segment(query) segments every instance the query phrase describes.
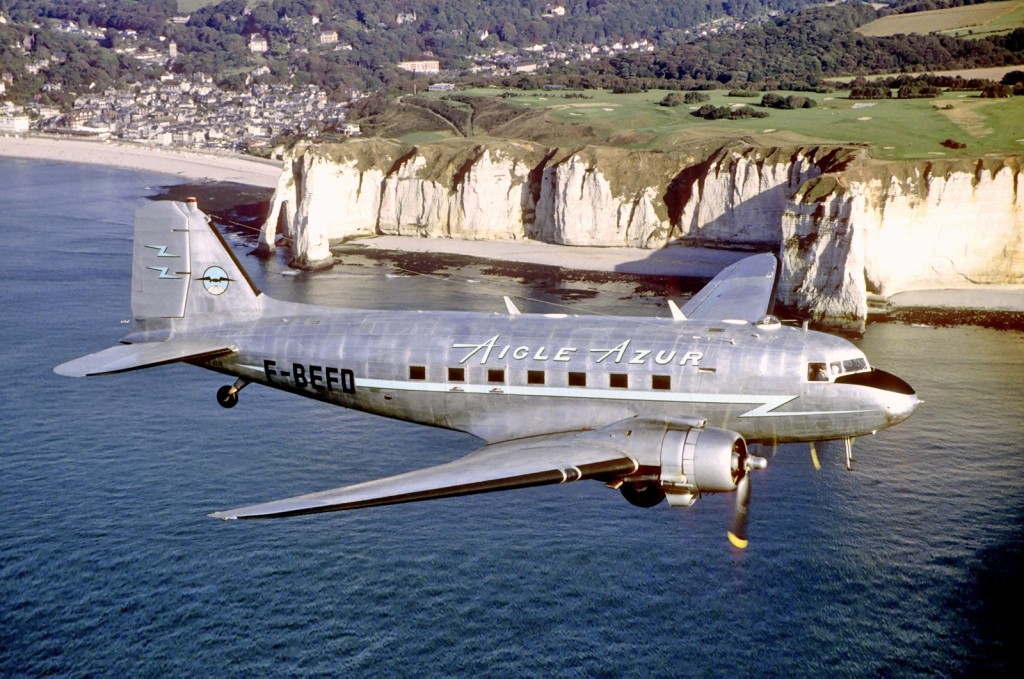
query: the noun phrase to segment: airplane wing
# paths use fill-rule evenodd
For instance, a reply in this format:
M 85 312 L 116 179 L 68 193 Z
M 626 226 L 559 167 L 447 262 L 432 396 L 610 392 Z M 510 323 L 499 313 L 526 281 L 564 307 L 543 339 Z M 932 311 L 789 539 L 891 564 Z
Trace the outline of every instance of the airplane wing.
M 766 253 L 745 258 L 725 268 L 682 307 L 682 312 L 688 319 L 713 320 L 735 319 L 753 322 L 772 312 L 774 304 L 777 267 L 778 263 L 774 254 Z
M 223 519 L 270 518 L 353 509 L 567 482 L 590 478 L 609 479 L 632 473 L 639 468 L 638 462 L 619 448 L 581 432 L 536 437 L 488 445 L 462 458 L 449 463 L 377 480 L 282 500 L 214 513 L 209 516 Z
M 147 342 L 120 345 L 64 363 L 54 368 L 54 372 L 63 376 L 78 377 L 111 374 L 193 359 L 204 359 L 231 353 L 235 349 L 224 345 L 222 341 L 186 340 L 171 340 L 163 342 Z

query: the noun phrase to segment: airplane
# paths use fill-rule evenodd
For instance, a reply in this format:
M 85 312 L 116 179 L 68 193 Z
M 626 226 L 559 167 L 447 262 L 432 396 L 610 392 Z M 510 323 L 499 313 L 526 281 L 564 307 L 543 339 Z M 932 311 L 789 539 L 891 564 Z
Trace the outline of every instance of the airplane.
M 110 374 L 184 361 L 237 379 L 217 392 L 217 402 L 226 409 L 236 405 L 241 389 L 254 383 L 377 415 L 470 433 L 483 440 L 484 446 L 453 462 L 372 481 L 211 514 L 222 519 L 285 517 L 592 479 L 618 490 L 632 505 L 686 507 L 704 493 L 736 493 L 734 517 L 727 535 L 735 547 L 746 548 L 751 473 L 767 466 L 750 445 L 844 440 L 849 468 L 851 440 L 905 421 L 919 405 L 915 389 L 894 375 L 870 366 L 863 352 L 844 338 L 781 323 L 773 314 L 778 260 L 770 253 L 749 256 L 725 268 L 681 308 L 669 299 L 670 318 L 588 316 L 521 313 L 507 296 L 505 312 L 387 311 L 325 307 L 281 301 L 260 293 L 211 221 L 190 198 L 187 202 L 154 202 L 136 212 L 132 272 L 132 328 L 117 346 L 56 366 L 57 374 L 77 377 Z

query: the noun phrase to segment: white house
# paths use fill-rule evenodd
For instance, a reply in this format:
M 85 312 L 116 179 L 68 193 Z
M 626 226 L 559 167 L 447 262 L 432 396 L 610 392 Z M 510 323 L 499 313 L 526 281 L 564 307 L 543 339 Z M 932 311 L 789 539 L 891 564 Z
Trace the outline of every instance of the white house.
M 249 48 L 252 53 L 265 53 L 269 47 L 267 40 L 261 34 L 251 34 L 249 38 Z
M 30 123 L 28 116 L 22 115 L 20 116 L 0 116 L 0 133 L 21 133 L 28 132 Z
M 397 64 L 398 68 L 412 72 L 419 73 L 435 73 L 440 71 L 439 60 L 418 60 L 416 61 L 402 61 Z

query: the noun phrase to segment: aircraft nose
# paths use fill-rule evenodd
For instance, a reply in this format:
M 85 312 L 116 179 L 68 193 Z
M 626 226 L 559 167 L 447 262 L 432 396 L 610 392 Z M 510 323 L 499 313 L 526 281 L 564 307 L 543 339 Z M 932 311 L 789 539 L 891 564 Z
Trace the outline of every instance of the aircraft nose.
M 887 392 L 884 401 L 887 424 L 890 426 L 903 422 L 911 416 L 919 405 L 920 401 L 915 393 L 906 394 Z
M 870 372 L 839 376 L 836 380 L 837 383 L 848 383 L 871 387 L 875 396 L 884 408 L 884 414 L 887 426 L 898 424 L 911 416 L 920 403 L 915 390 L 907 382 L 892 374 L 879 369 L 874 369 Z

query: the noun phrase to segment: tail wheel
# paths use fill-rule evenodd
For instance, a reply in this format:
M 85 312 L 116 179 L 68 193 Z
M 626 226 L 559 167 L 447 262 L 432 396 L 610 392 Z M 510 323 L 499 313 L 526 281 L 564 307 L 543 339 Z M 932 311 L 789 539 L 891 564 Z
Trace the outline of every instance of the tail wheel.
M 225 408 L 233 408 L 238 402 L 238 394 L 237 390 L 230 386 L 225 385 L 219 389 L 216 396 L 218 404 Z

